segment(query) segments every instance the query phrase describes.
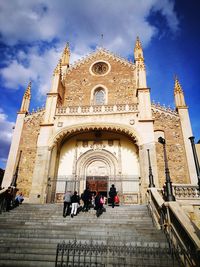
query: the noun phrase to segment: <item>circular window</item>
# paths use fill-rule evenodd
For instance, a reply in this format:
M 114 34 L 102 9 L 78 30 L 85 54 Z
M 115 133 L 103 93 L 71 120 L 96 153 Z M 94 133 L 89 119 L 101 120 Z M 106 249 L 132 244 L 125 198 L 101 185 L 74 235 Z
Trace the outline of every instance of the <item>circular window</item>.
M 109 70 L 109 67 L 107 63 L 105 62 L 98 62 L 94 64 L 91 69 L 92 69 L 92 72 L 96 75 L 102 75 L 106 74 Z

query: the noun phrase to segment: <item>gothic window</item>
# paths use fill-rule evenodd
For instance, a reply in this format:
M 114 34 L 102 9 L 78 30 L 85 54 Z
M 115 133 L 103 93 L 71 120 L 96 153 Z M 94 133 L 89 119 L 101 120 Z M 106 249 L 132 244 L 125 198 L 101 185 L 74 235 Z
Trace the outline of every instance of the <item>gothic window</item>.
M 99 87 L 96 91 L 95 89 L 94 96 L 94 104 L 99 105 L 104 105 L 105 103 L 105 93 L 104 89 L 100 88 Z

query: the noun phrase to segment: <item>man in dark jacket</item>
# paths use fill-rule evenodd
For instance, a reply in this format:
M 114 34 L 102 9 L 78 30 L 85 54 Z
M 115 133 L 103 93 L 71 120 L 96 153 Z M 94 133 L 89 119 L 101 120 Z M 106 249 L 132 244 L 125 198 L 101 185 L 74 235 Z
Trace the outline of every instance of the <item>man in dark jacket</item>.
M 98 192 L 95 198 L 95 204 L 96 216 L 99 217 L 103 212 L 103 199 L 100 193 Z
M 89 189 L 89 187 L 85 187 L 87 188 L 85 189 L 83 194 L 82 195 L 82 199 L 84 203 L 83 210 L 84 211 L 88 212 L 87 211 L 89 210 L 91 201 L 91 193 Z
M 117 194 L 116 189 L 113 183 L 112 185 L 109 192 L 110 199 L 112 204 L 112 208 L 114 208 L 115 204 L 115 197 Z

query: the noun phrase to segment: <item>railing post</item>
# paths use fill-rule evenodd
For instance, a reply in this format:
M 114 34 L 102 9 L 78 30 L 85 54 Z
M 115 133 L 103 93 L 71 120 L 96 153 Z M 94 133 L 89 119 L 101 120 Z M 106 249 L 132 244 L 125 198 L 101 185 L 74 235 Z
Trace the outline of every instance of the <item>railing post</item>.
M 173 194 L 171 178 L 170 177 L 170 172 L 169 172 L 167 156 L 166 151 L 166 142 L 164 138 L 160 137 L 158 138 L 158 142 L 162 144 L 163 145 L 164 159 L 165 167 L 165 171 L 166 183 L 165 181 L 166 189 L 165 187 L 166 193 L 166 199 L 164 200 L 169 201 L 175 201 L 175 198 Z
M 153 177 L 151 164 L 150 157 L 149 149 L 147 149 L 148 156 L 149 168 L 149 187 L 155 187 L 154 181 Z

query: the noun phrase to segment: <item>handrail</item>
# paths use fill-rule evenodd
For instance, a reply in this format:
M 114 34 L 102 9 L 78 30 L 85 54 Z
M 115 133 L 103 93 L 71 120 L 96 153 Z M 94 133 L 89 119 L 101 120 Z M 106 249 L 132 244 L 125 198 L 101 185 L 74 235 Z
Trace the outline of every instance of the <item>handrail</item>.
M 148 206 L 156 226 L 161 228 L 164 232 L 168 240 L 170 247 L 175 250 L 175 253 L 179 258 L 184 266 L 191 266 L 189 267 L 199 266 L 200 258 L 200 241 L 190 220 L 185 213 L 178 202 L 164 202 L 164 201 L 159 193 L 157 188 L 149 188 L 147 192 L 148 200 Z

